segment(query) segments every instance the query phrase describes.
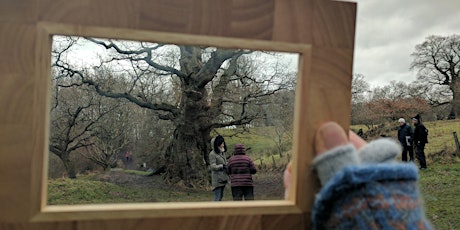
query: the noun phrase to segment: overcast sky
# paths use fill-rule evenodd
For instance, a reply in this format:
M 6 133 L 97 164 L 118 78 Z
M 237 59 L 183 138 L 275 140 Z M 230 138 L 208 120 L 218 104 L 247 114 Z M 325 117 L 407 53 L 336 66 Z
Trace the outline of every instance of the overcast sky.
M 355 0 L 358 4 L 354 61 L 354 65 L 353 72 L 363 74 L 366 81 L 370 83 L 372 87 L 386 85 L 392 80 L 403 81 L 409 83 L 416 80 L 416 72 L 409 70 L 412 59 L 410 55 L 414 50 L 416 45 L 422 43 L 428 35 L 439 35 L 446 36 L 454 34 L 460 34 L 460 0 Z

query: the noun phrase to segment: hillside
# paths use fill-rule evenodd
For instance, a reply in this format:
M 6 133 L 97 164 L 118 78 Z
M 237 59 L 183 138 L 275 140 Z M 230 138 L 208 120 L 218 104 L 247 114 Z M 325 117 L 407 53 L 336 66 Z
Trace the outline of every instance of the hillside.
M 428 135 L 429 142 L 426 146 L 425 151 L 427 155 L 435 154 L 443 151 L 450 152 L 455 152 L 456 146 L 453 136 L 453 132 L 457 132 L 460 139 L 460 119 L 455 120 L 446 120 L 438 121 L 424 122 L 424 124 L 429 131 L 429 137 Z M 398 123 L 397 122 L 393 123 L 388 123 L 377 127 L 373 129 L 369 130 L 363 125 L 359 125 L 351 126 L 351 129 L 356 131 L 362 128 L 364 132 L 365 136 L 367 140 L 371 140 L 379 137 L 383 135 L 397 139 L 397 133 Z

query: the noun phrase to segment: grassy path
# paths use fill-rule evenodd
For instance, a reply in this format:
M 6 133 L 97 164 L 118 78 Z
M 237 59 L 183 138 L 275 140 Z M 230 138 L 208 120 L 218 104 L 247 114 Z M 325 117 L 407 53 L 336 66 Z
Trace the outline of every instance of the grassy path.
M 451 163 L 435 163 L 431 165 L 428 165 L 428 169 L 420 172 L 420 187 L 423 198 L 424 198 L 426 215 L 436 229 L 441 230 L 449 230 L 460 229 L 460 163 L 458 159 Z

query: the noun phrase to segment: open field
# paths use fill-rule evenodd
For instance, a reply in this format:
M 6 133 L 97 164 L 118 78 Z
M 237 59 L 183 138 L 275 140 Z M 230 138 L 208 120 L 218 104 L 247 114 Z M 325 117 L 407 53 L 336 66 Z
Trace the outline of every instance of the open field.
M 426 154 L 428 155 L 442 151 L 455 152 L 456 146 L 453 136 L 452 132 L 457 132 L 460 139 L 460 118 L 455 120 L 448 120 L 428 122 L 424 122 L 425 127 L 429 130 L 429 134 L 428 138 L 429 142 L 426 146 L 425 149 Z M 385 124 L 385 126 L 377 131 L 370 139 L 376 138 L 380 135 L 388 136 L 397 139 L 397 131 L 398 123 L 396 122 L 393 124 Z M 368 131 L 364 125 L 354 125 L 350 127 L 353 130 L 359 130 L 359 128 L 362 128 L 364 132 Z
M 434 162 L 428 166 L 428 169 L 420 172 L 420 187 L 421 193 L 424 199 L 426 215 L 436 229 L 441 230 L 449 230 L 460 229 L 460 185 L 459 181 L 460 175 L 460 162 L 459 158 L 453 159 L 451 163 Z
M 179 186 L 164 185 L 160 176 L 146 177 L 145 172 L 120 170 L 102 173 L 83 175 L 79 175 L 76 180 L 62 178 L 49 180 L 48 185 L 49 189 L 48 204 L 116 203 L 149 202 L 199 201 L 211 201 L 213 195 L 210 188 L 198 189 L 190 189 Z M 455 229 L 460 229 L 460 160 L 458 152 L 454 155 L 456 146 L 451 132 L 460 132 L 460 120 L 450 121 L 425 122 L 426 126 L 429 130 L 429 142 L 426 146 L 428 169 L 420 172 L 420 190 L 424 199 L 426 215 L 436 229 L 446 230 Z M 282 173 L 283 167 L 289 159 L 285 156 L 279 159 L 279 155 L 269 155 L 264 149 L 273 148 L 273 142 L 264 136 L 252 134 L 227 139 L 227 144 L 230 152 L 233 144 L 242 143 L 251 148 L 248 153 L 263 170 L 254 176 L 255 186 L 255 196 L 257 200 L 283 199 Z M 396 136 L 396 131 L 393 127 L 385 130 L 387 136 Z M 224 195 L 224 200 L 231 200 L 231 192 L 228 185 Z M 258 159 L 262 159 L 262 166 Z

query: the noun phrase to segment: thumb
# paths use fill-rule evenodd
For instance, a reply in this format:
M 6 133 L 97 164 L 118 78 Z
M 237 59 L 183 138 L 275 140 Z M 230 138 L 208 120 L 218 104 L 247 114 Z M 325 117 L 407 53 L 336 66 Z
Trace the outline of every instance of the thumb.
M 285 199 L 287 200 L 289 198 L 289 194 L 291 179 L 292 170 L 292 166 L 291 162 L 289 162 L 284 172 L 283 178 L 285 191 Z
M 329 122 L 322 125 L 318 130 L 315 137 L 315 146 L 316 156 L 312 163 L 313 166 L 316 170 L 320 181 L 323 186 L 337 173 L 347 166 L 359 164 L 359 159 L 356 153 L 355 147 L 350 143 L 349 143 L 344 129 L 336 123 L 332 122 Z
M 348 144 L 348 139 L 344 130 L 341 126 L 334 122 L 327 122 L 320 127 L 317 131 L 315 138 L 315 150 L 317 156 L 329 150 L 339 146 Z

